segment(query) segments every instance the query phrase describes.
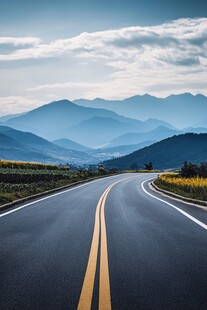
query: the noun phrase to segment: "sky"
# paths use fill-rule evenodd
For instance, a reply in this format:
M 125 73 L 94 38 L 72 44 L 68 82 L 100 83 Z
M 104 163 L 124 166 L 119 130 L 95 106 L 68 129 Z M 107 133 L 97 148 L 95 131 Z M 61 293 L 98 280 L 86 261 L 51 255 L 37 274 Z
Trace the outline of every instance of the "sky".
M 0 115 L 12 114 L 30 110 L 43 104 L 56 100 L 66 98 L 70 100 L 81 98 L 93 99 L 98 97 L 106 99 L 122 99 L 135 95 L 142 95 L 146 93 L 159 97 L 188 92 L 194 94 L 201 93 L 207 96 L 207 0 L 201 0 L 157 0 L 133 1 L 115 0 L 111 1 L 87 0 L 0 0 Z

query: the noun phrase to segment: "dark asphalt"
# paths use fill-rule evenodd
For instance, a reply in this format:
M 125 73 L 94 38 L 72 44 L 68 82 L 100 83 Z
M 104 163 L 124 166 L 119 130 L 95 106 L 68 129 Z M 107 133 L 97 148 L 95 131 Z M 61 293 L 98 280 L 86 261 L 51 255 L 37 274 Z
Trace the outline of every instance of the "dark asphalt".
M 154 176 L 149 174 L 125 174 L 96 181 L 41 201 L 0 218 L 0 231 L 1 235 L 0 252 L 0 309 L 6 310 L 43 309 L 76 309 L 80 294 L 87 265 L 93 232 L 95 211 L 99 199 L 106 188 L 115 181 L 131 176 L 137 177 L 122 182 L 114 186 L 109 193 L 106 201 L 105 214 L 107 233 L 109 266 L 112 304 L 112 308 L 120 310 L 147 309 L 207 309 L 207 231 L 168 205 L 149 196 L 141 189 L 141 182 Z M 180 208 L 207 225 L 207 211 L 163 196 L 150 190 L 145 183 L 147 191 L 160 198 L 167 201 Z M 93 309 L 97 309 L 98 299 L 98 273 L 97 271 L 93 303 Z

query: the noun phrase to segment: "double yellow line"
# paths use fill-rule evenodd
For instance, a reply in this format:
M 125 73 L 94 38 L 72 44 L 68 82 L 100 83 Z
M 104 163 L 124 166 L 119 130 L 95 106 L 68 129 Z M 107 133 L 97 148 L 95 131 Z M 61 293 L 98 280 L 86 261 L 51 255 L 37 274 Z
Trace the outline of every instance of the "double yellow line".
M 96 209 L 95 218 L 95 222 L 92 241 L 89 257 L 88 263 L 84 280 L 80 297 L 78 306 L 77 310 L 90 310 L 92 302 L 94 286 L 95 276 L 97 267 L 97 263 L 100 231 L 101 232 L 100 249 L 100 267 L 99 290 L 99 310 L 111 310 L 111 303 L 110 284 L 109 275 L 108 260 L 107 239 L 105 217 L 104 211 L 105 209 L 105 204 L 107 196 L 113 186 L 128 179 L 133 177 L 129 177 L 122 180 L 112 183 L 104 192 L 98 202 Z

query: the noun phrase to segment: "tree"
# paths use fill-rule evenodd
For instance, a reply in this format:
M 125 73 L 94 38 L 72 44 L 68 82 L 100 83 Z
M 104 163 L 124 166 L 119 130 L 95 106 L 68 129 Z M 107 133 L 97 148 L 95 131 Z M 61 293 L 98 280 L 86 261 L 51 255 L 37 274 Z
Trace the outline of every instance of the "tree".
M 203 162 L 202 162 L 199 167 L 199 175 L 200 177 L 207 178 L 207 163 Z
M 153 168 L 152 162 L 150 162 L 145 164 L 145 169 L 149 171 L 154 169 Z
M 181 167 L 181 171 L 180 173 L 182 177 L 189 178 L 194 177 L 198 175 L 199 175 L 199 169 L 197 165 L 193 164 L 190 162 L 185 161 L 183 166 Z
M 102 174 L 106 174 L 106 172 L 103 165 L 99 164 L 101 165 L 98 165 L 98 172 Z

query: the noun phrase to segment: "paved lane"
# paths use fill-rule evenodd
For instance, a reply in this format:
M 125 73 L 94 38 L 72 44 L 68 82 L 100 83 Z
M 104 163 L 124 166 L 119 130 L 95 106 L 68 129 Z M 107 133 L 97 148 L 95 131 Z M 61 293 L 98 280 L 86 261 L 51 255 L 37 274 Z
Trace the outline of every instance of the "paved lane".
M 207 231 L 184 216 L 169 206 L 145 194 L 142 190 L 141 183 L 146 176 L 133 180 L 129 180 L 114 188 L 109 195 L 106 210 L 106 217 L 108 236 L 108 246 L 112 299 L 113 309 L 206 309 L 207 301 L 207 296 L 206 292 L 207 286 Z M 201 214 L 207 220 L 207 213 L 200 209 L 194 208 L 194 216 Z M 168 199 L 174 204 L 186 208 L 185 204 Z M 148 191 L 153 194 L 155 192 Z
M 141 187 L 142 182 L 154 175 L 125 174 L 99 180 L 35 203 L 29 206 L 0 218 L 1 242 L 0 254 L 1 274 L 1 309 L 78 309 L 87 310 L 86 296 L 82 295 L 85 280 L 90 260 L 92 267 L 89 271 L 89 283 L 92 287 L 92 309 L 144 309 L 206 309 L 207 301 L 206 287 L 207 259 L 207 231 L 171 207 L 146 194 Z M 205 224 L 207 211 L 180 203 L 151 192 L 145 184 L 147 191 L 178 206 Z M 95 235 L 94 249 L 91 261 L 89 256 Z M 80 295 L 84 298 L 81 306 Z M 109 282 L 107 291 L 107 273 Z M 100 278 L 102 283 L 99 290 Z M 96 273 L 93 278 L 93 269 Z

